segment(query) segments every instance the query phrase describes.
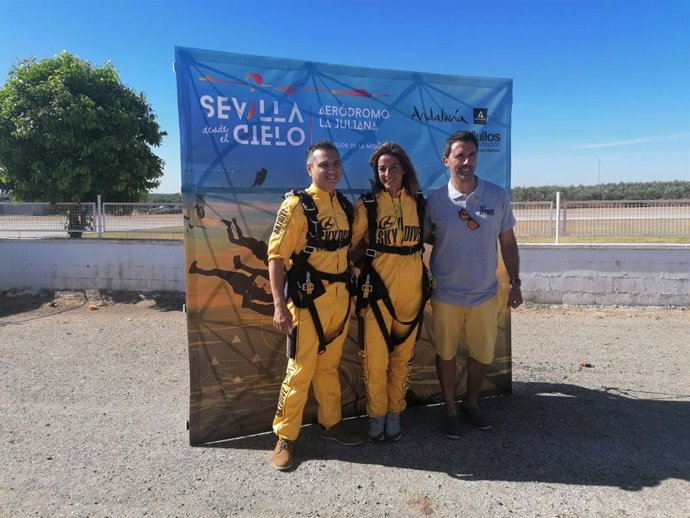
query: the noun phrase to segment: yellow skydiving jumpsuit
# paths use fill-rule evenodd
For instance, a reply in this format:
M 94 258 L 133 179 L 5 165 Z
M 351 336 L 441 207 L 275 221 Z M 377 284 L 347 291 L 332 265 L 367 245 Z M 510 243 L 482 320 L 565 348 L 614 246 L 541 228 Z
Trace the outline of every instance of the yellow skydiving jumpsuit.
M 278 437 L 292 441 L 297 439 L 302 423 L 304 409 L 311 383 L 318 403 L 318 422 L 328 429 L 341 421 L 341 388 L 338 370 L 344 341 L 347 335 L 347 317 L 350 295 L 345 283 L 324 281 L 325 293 L 313 300 L 326 338 L 330 339 L 339 332 L 344 321 L 345 326 L 339 336 L 327 345 L 325 352 L 318 354 L 318 338 L 308 308 L 296 308 L 292 300 L 287 303 L 297 329 L 295 358 L 289 358 L 285 377 L 281 387 L 277 411 L 273 423 L 274 432 Z M 283 259 L 287 268 L 293 253 L 301 253 L 307 242 L 307 220 L 299 196 L 291 195 L 284 200 L 278 213 L 276 223 L 269 241 L 268 260 Z M 325 241 L 342 239 L 349 244 L 350 234 L 348 219 L 335 194 L 331 195 L 313 185 L 304 190 L 313 197 Z M 319 271 L 335 274 L 345 272 L 348 268 L 348 246 L 332 251 L 316 249 L 309 257 L 309 264 Z
M 417 334 L 416 329 L 389 354 L 387 345 L 371 308 L 367 306 L 364 317 L 364 377 L 368 396 L 367 411 L 370 418 L 383 416 L 388 412 L 399 413 L 406 408 L 405 398 Z M 399 320 L 409 322 L 417 316 L 422 299 L 422 253 L 418 252 L 408 255 L 378 252 L 373 261 L 373 266 L 388 290 L 394 308 Z M 398 199 L 385 192 L 376 193 L 377 209 L 376 243 L 389 246 L 408 247 L 419 244 L 421 230 L 415 198 L 402 188 Z M 367 211 L 361 198 L 356 205 L 353 229 L 353 249 L 363 238 L 367 243 L 369 236 Z M 409 326 L 403 325 L 393 319 L 381 299 L 373 303 L 378 304 L 389 333 L 394 336 L 402 336 L 409 330 Z

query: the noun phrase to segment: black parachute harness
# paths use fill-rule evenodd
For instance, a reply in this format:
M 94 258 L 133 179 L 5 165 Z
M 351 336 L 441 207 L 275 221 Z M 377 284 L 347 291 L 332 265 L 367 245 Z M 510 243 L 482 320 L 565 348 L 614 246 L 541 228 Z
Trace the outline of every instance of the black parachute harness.
M 389 353 L 393 351 L 394 347 L 401 344 L 416 330 L 418 338 L 421 331 L 424 308 L 431 294 L 430 275 L 424 264 L 421 278 L 422 296 L 419 311 L 413 320 L 403 321 L 398 318 L 387 288 L 373 265 L 374 258 L 380 253 L 391 253 L 401 255 L 411 255 L 415 253 L 423 253 L 425 200 L 421 192 L 416 194 L 417 209 L 420 228 L 420 235 L 419 242 L 413 246 L 399 247 L 380 244 L 376 242 L 377 217 L 377 205 L 375 193 L 363 193 L 361 198 L 367 211 L 369 233 L 368 238 L 368 245 L 364 257 L 365 263 L 358 278 L 356 312 L 358 316 L 358 335 L 360 348 L 364 349 L 364 325 L 363 318 L 360 314 L 361 310 L 370 306 L 387 346 Z M 382 300 L 387 310 L 394 320 L 405 326 L 409 326 L 407 332 L 400 336 L 395 336 L 387 330 L 381 310 L 377 304 L 377 300 Z
M 287 272 L 287 293 L 297 308 L 307 308 L 312 318 L 319 343 L 317 353 L 322 354 L 330 343 L 342 333 L 349 319 L 350 307 L 349 297 L 346 315 L 337 333 L 331 338 L 327 340 L 325 336 L 319 315 L 314 304 L 314 300 L 325 293 L 324 280 L 330 283 L 340 282 L 345 284 L 350 292 L 352 283 L 350 269 L 338 274 L 333 274 L 316 270 L 309 262 L 310 255 L 316 250 L 335 251 L 339 249 L 349 247 L 351 240 L 352 225 L 354 218 L 354 210 L 351 203 L 341 193 L 336 191 L 337 198 L 348 219 L 349 231 L 346 238 L 328 241 L 323 239 L 323 230 L 318 218 L 318 211 L 313 199 L 308 193 L 302 190 L 293 190 L 288 193 L 299 197 L 307 220 L 308 227 L 306 244 L 302 251 L 291 255 L 292 267 Z

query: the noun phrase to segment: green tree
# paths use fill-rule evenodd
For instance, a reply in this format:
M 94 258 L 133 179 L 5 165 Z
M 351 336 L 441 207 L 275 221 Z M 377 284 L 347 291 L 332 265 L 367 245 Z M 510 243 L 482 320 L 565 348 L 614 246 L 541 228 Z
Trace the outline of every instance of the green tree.
M 562 186 L 516 187 L 512 188 L 512 200 L 517 202 L 534 201 L 555 201 L 556 193 L 560 191 L 563 199 L 572 201 L 607 200 L 684 200 L 690 198 L 690 181 L 668 181 L 666 182 L 628 182 L 601 184 L 590 186 Z
M 165 133 L 160 129 L 155 116 L 144 95 L 122 84 L 112 63 L 98 67 L 67 52 L 61 52 L 55 58 L 38 60 L 32 58 L 20 61 L 12 67 L 7 81 L 0 91 L 0 189 L 10 192 L 13 200 L 59 202 L 77 202 L 94 201 L 100 193 L 107 201 L 118 202 L 137 200 L 160 183 L 163 161 L 151 151 L 151 146 L 159 146 Z

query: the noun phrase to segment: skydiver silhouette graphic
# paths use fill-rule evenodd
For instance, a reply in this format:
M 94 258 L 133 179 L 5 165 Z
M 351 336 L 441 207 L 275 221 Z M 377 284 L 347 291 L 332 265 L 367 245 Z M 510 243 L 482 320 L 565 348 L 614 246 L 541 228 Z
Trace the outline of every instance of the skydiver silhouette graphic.
M 268 269 L 253 268 L 242 263 L 240 255 L 235 255 L 233 258 L 233 265 L 236 270 L 243 270 L 251 275 L 259 277 L 263 277 L 269 279 Z
M 194 211 L 186 210 L 183 218 L 186 222 L 188 227 L 191 229 L 195 227 L 201 228 L 205 228 L 202 221 L 205 216 L 205 208 L 206 204 L 203 193 L 201 194 L 197 194 L 195 203 L 193 207 Z M 193 220 L 192 216 L 196 215 L 196 219 Z M 195 224 L 192 222 L 194 221 L 198 222 Z
M 268 170 L 262 167 L 257 173 L 256 173 L 254 182 L 251 186 L 251 187 L 260 186 L 263 184 L 267 176 Z
M 206 203 L 203 194 L 197 194 L 195 203 L 194 208 L 198 218 L 201 220 L 205 217 L 205 209 Z
M 248 237 L 244 236 L 234 216 L 231 221 L 221 220 L 226 226 L 227 228 L 228 237 L 231 243 L 248 248 L 256 258 L 262 261 L 267 267 L 268 263 L 268 245 L 264 242 L 252 237 Z M 233 234 L 233 225 L 234 223 L 235 233 L 237 237 Z
M 242 296 L 242 302 L 241 306 L 269 316 L 273 315 L 273 300 L 272 295 L 263 288 L 255 284 L 258 275 L 252 274 L 248 275 L 241 272 L 216 269 L 203 269 L 198 266 L 198 261 L 194 260 L 191 264 L 189 270 L 189 274 L 197 274 L 205 276 L 218 277 L 226 281 L 235 293 Z

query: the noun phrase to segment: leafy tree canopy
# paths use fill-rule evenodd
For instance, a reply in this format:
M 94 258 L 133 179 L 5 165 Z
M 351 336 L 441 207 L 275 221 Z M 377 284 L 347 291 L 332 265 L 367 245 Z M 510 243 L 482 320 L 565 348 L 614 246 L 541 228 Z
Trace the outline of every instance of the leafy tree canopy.
M 157 203 L 182 203 L 182 197 L 180 193 L 150 193 L 141 200 L 142 202 Z
M 591 186 L 566 186 L 514 187 L 512 191 L 512 200 L 516 202 L 523 201 L 556 201 L 556 192 L 561 192 L 562 199 L 572 201 L 611 200 L 677 200 L 690 198 L 690 181 L 658 181 L 656 182 L 638 182 L 610 183 Z
M 7 81 L 0 91 L 0 189 L 9 192 L 14 200 L 61 202 L 93 201 L 99 193 L 108 201 L 119 202 L 136 200 L 161 183 L 163 161 L 151 151 L 151 146 L 159 146 L 165 133 L 161 131 L 154 114 L 143 95 L 122 84 L 112 63 L 97 67 L 67 52 L 61 52 L 54 59 L 28 59 L 20 61 L 12 67 Z

